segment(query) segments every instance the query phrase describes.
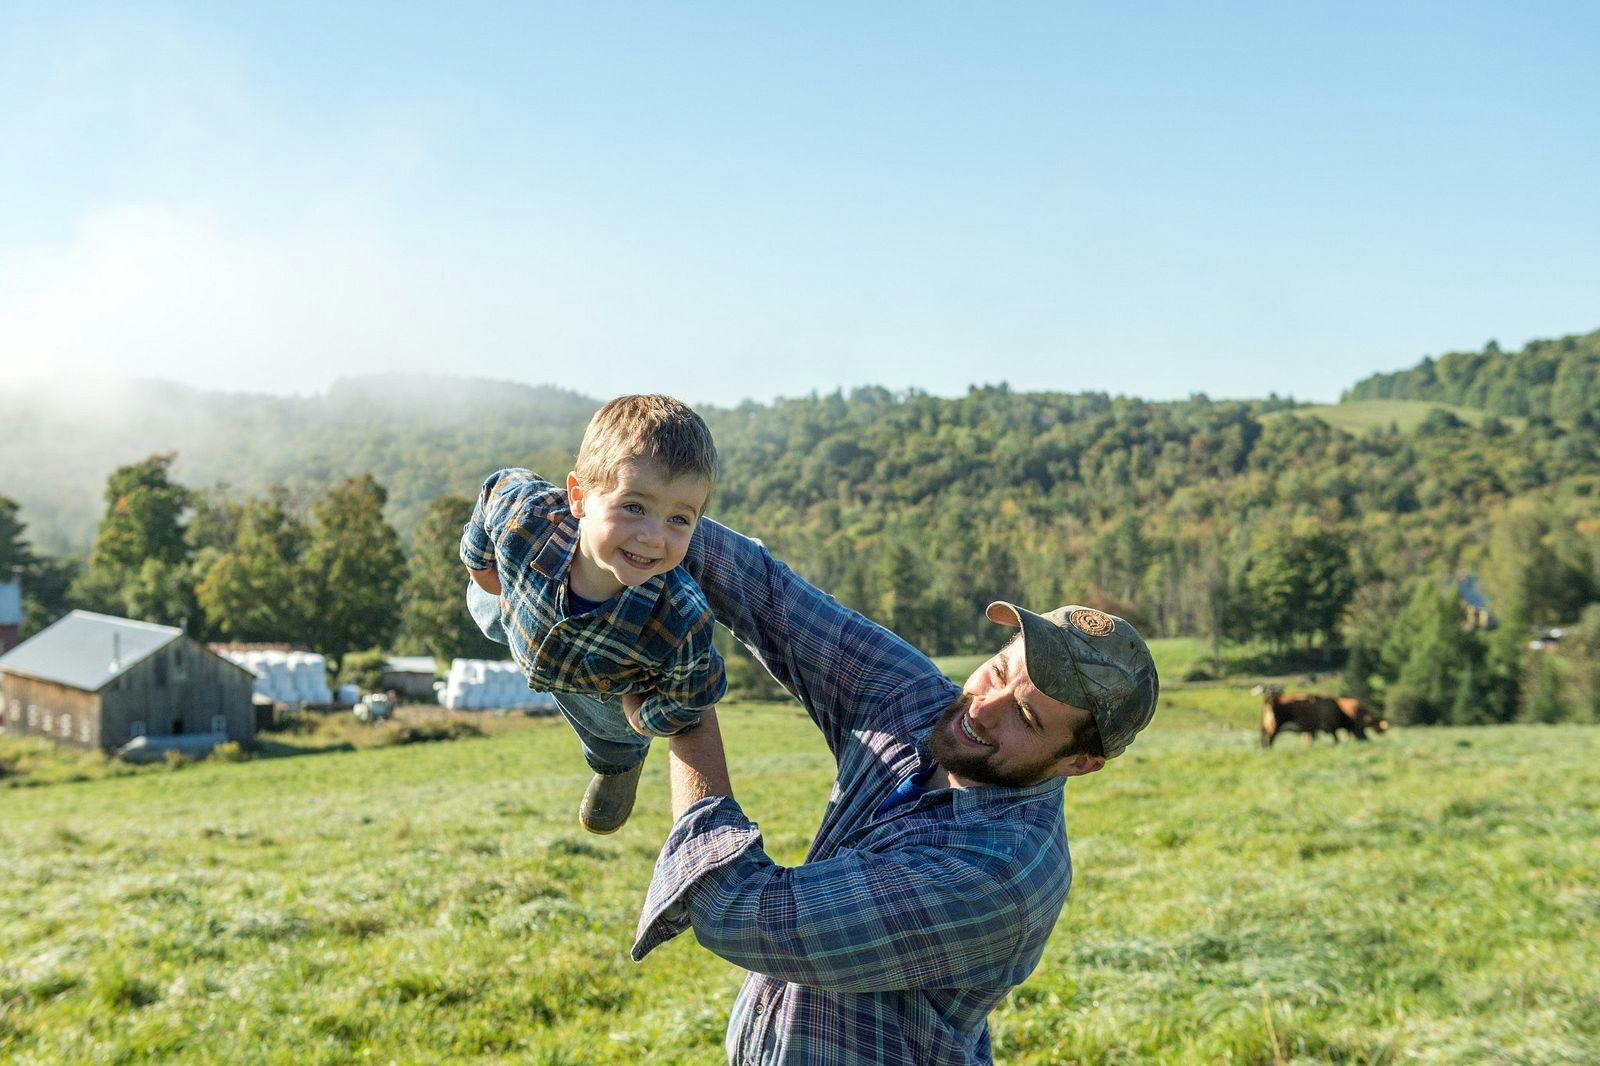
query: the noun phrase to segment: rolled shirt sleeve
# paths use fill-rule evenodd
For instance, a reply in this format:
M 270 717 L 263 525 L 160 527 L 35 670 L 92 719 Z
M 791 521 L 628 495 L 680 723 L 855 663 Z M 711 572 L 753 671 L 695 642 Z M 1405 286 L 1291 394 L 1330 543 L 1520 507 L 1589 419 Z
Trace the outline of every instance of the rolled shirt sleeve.
M 531 493 L 547 493 L 555 488 L 526 469 L 508 468 L 494 472 L 484 482 L 477 497 L 471 517 L 463 529 L 459 551 L 460 559 L 468 569 L 481 570 L 495 566 L 497 555 L 495 545 L 504 529 L 506 520 L 521 500 Z
M 853 850 L 793 868 L 776 865 L 764 852 L 759 831 L 730 798 L 705 799 L 685 813 L 666 842 L 652 882 L 633 951 L 635 961 L 689 926 L 703 946 L 732 964 L 780 980 L 846 992 L 962 987 L 1008 987 L 1022 981 L 1037 962 L 1037 952 L 1024 948 L 1031 907 L 1014 875 L 1016 864 L 981 850 L 918 845 L 880 853 Z
M 726 693 L 727 685 L 724 661 L 712 644 L 712 619 L 708 609 L 702 623 L 679 648 L 673 658 L 664 664 L 655 690 L 642 701 L 640 723 L 649 735 L 663 737 L 678 735 L 697 726 L 704 712 L 719 703 Z

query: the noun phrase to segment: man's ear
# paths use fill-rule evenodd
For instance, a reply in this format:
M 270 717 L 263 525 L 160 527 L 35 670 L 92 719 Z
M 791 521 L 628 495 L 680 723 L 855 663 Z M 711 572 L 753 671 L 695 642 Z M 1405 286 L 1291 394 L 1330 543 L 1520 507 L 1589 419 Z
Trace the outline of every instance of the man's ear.
M 584 517 L 584 500 L 587 492 L 574 471 L 569 471 L 566 480 L 566 486 L 569 504 L 569 508 L 574 516 L 580 519 Z
M 1100 756 L 1084 755 L 1079 755 L 1066 758 L 1061 764 L 1060 776 L 1070 777 L 1086 775 L 1100 770 L 1106 764 L 1106 759 Z

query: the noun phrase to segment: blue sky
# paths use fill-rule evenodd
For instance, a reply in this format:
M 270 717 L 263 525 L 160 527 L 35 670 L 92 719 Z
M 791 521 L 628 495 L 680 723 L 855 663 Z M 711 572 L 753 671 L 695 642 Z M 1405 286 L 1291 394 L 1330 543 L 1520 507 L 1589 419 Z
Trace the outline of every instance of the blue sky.
M 978 5 L 453 4 L 8 5 L 0 43 L 0 375 L 91 382 L 119 376 L 165 377 L 208 387 L 310 393 L 347 374 L 418 371 L 558 384 L 595 396 L 666 390 L 702 404 L 873 384 L 951 394 L 1001 379 L 1020 389 L 1097 389 L 1152 397 L 1289 395 L 1328 400 L 1359 377 L 1445 351 L 1600 329 L 1600 6 L 1590 4 Z

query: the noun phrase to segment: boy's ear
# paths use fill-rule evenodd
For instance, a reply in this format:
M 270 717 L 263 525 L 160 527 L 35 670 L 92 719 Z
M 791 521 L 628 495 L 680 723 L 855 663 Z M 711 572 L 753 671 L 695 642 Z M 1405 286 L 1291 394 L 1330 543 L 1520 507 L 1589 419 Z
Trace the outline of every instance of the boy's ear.
M 583 511 L 586 492 L 575 471 L 569 471 L 566 480 L 566 486 L 569 503 L 569 508 L 574 516 L 580 519 L 584 517 Z

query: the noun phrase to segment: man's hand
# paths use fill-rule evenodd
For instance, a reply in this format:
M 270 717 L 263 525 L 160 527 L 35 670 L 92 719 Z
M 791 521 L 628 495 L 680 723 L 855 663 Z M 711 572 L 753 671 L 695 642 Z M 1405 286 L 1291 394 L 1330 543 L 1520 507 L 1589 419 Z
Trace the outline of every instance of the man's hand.
M 621 699 L 622 708 L 629 725 L 637 734 L 647 737 L 654 736 L 645 730 L 642 724 L 640 716 L 644 697 L 637 694 L 624 694 Z
M 484 569 L 475 570 L 469 568 L 468 573 L 472 580 L 480 589 L 494 596 L 500 596 L 502 592 L 502 587 L 496 567 L 489 567 Z
M 672 810 L 674 822 L 696 802 L 709 796 L 733 796 L 715 707 L 705 711 L 697 728 L 670 738 L 669 773 Z

